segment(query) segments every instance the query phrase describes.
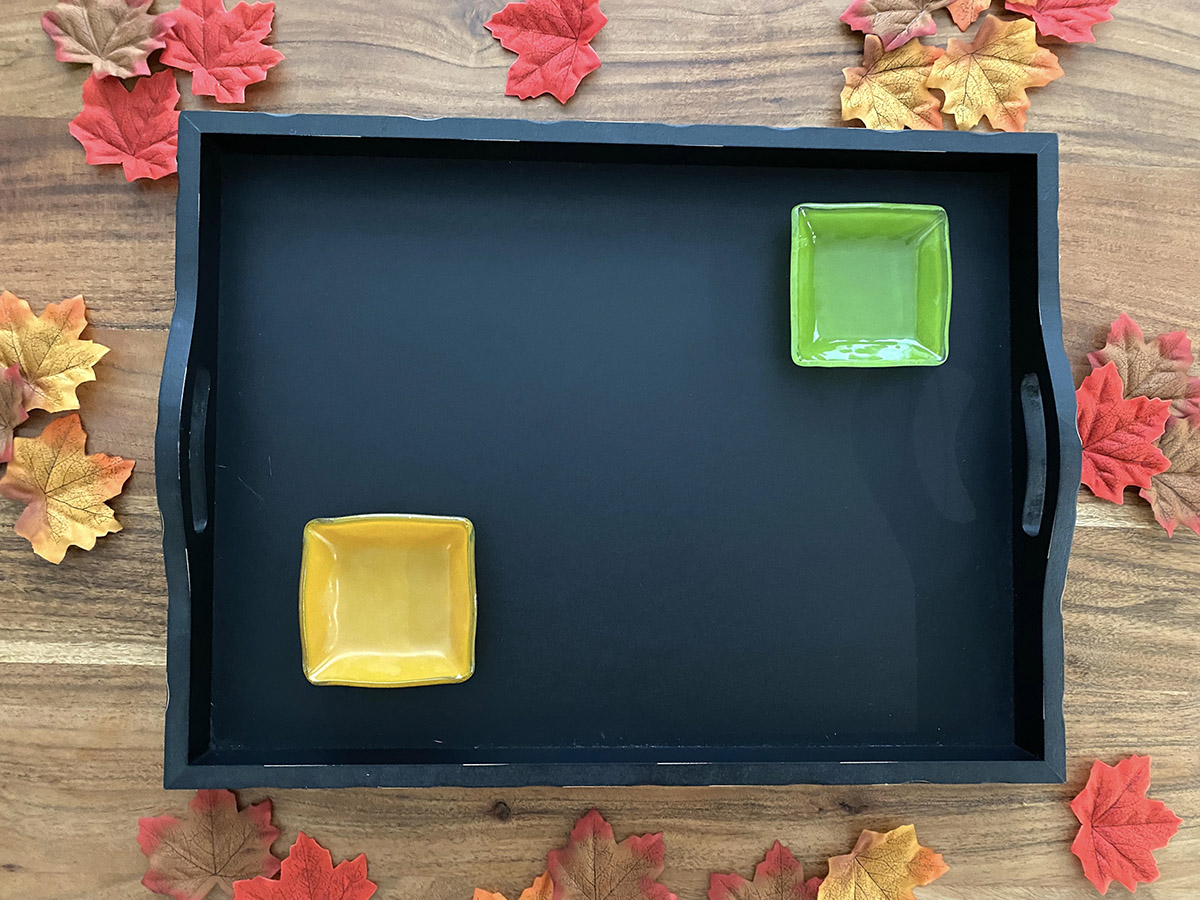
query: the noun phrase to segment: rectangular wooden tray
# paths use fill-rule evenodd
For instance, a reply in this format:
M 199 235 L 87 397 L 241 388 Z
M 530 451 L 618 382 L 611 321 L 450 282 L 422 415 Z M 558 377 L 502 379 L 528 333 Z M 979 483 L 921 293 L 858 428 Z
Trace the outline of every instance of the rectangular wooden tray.
M 1062 598 L 1080 466 L 1072 379 L 1062 346 L 1058 290 L 1056 137 L 1042 134 L 875 133 L 858 130 L 306 116 L 187 111 L 181 115 L 176 306 L 162 381 L 156 460 L 170 598 L 165 766 L 167 787 L 1061 781 L 1064 773 Z M 301 671 L 297 602 L 302 528 L 310 518 L 375 512 L 465 516 L 476 524 L 479 610 L 476 675 L 462 685 L 383 690 L 310 685 Z M 948 362 L 935 368 L 801 369 L 789 357 L 789 226 L 795 204 L 857 201 L 938 204 L 948 212 L 954 281 Z

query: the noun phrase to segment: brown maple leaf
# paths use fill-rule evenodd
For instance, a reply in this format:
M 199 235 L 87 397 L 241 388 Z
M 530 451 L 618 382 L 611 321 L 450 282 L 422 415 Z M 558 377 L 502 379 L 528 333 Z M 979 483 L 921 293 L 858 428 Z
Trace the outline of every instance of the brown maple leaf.
M 957 129 L 969 129 L 985 117 L 993 128 L 1006 131 L 1024 131 L 1029 101 L 1026 88 L 1042 86 L 1063 75 L 1056 56 L 1050 50 L 1037 46 L 1033 22 L 1027 19 L 1004 21 L 989 15 L 980 27 L 973 42 L 951 39 L 944 55 L 935 62 L 928 83 L 929 87 L 941 90 L 945 96 L 943 111 L 954 116 Z
M 843 69 L 846 82 L 841 94 L 843 120 L 860 119 L 867 127 L 875 129 L 939 129 L 943 127 L 939 99 L 924 86 L 934 63 L 945 52 L 939 48 L 922 44 L 919 40 L 908 42 L 896 50 L 884 52 L 881 38 L 867 34 L 864 44 L 863 66 Z
M 819 888 L 817 900 L 914 900 L 912 887 L 929 884 L 949 870 L 941 856 L 918 843 L 913 825 L 906 825 L 885 833 L 863 831 L 851 854 L 829 858 L 829 873 Z
M 679 900 L 676 896 L 656 880 L 663 870 L 665 851 L 662 833 L 631 836 L 617 844 L 612 828 L 597 810 L 593 809 L 576 822 L 567 845 L 548 854 L 548 871 L 554 883 L 553 900 Z
M 28 303 L 7 291 L 0 293 L 0 367 L 18 366 L 30 393 L 26 408 L 56 412 L 80 408 L 75 389 L 81 384 L 95 380 L 93 366 L 108 352 L 108 348 L 88 340 L 80 340 L 79 335 L 87 326 L 85 305 L 82 295 L 47 306 L 40 316 L 35 317 Z
M 152 0 L 63 0 L 42 17 L 42 28 L 56 45 L 56 58 L 61 61 L 91 65 L 98 76 L 110 75 L 121 79 L 150 74 L 148 55 L 166 45 L 163 39 L 164 25 L 158 17 L 148 12 Z
M 201 900 L 215 888 L 233 897 L 233 881 L 262 875 L 271 876 L 280 871 L 280 861 L 270 854 L 270 846 L 280 833 L 271 823 L 272 804 L 269 799 L 239 811 L 234 793 L 226 790 L 199 790 L 190 802 L 185 818 L 179 819 L 169 815 L 139 819 L 138 841 L 150 864 L 142 883 L 152 891 L 182 900 Z
M 1150 487 L 1140 489 L 1140 496 L 1150 503 L 1156 519 L 1172 537 L 1176 526 L 1183 525 L 1200 535 L 1200 426 L 1190 419 L 1172 418 L 1167 421 L 1166 429 L 1157 446 L 1170 463 L 1168 470 L 1151 476 Z
M 781 842 L 777 841 L 756 868 L 752 882 L 735 873 L 731 874 L 711 873 L 707 895 L 710 900 L 815 900 L 821 879 L 815 878 L 804 881 L 802 866 Z
M 17 520 L 14 531 L 29 540 L 36 554 L 55 564 L 62 561 L 70 545 L 92 550 L 98 537 L 119 531 L 122 527 L 105 501 L 118 495 L 134 466 L 135 462 L 104 454 L 86 455 L 86 436 L 77 413 L 51 421 L 37 438 L 17 438 L 14 442 L 13 458 L 0 481 L 0 495 L 25 503 L 27 507 Z
M 29 417 L 24 405 L 27 400 L 27 389 L 20 375 L 18 367 L 14 365 L 0 371 L 0 463 L 7 463 L 12 459 L 13 445 L 13 433 L 16 426 L 24 422 Z
M 1127 398 L 1142 396 L 1170 401 L 1173 415 L 1183 417 L 1200 417 L 1200 378 L 1188 374 L 1194 360 L 1187 334 L 1183 331 L 1162 334 L 1147 342 L 1140 326 L 1125 313 L 1112 324 L 1104 348 L 1089 354 L 1088 359 L 1096 369 L 1110 362 L 1114 364 L 1124 386 L 1123 396 Z
M 948 5 L 952 0 L 853 0 L 840 19 L 854 30 L 879 36 L 885 50 L 894 50 L 914 38 L 935 33 L 936 26 L 931 13 Z

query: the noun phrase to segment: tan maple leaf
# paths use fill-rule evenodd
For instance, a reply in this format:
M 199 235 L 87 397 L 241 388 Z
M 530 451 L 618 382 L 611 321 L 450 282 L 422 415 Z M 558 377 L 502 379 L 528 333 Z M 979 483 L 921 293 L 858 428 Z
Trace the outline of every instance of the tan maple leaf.
M 843 69 L 846 82 L 841 94 L 843 120 L 860 119 L 867 127 L 875 129 L 939 129 L 943 127 L 939 99 L 924 86 L 934 63 L 945 52 L 937 47 L 924 45 L 918 40 L 911 41 L 892 51 L 884 52 L 881 38 L 867 34 L 864 44 L 863 66 Z
M 1166 429 L 1157 446 L 1170 463 L 1168 470 L 1151 476 L 1150 487 L 1140 489 L 1140 496 L 1150 503 L 1156 519 L 1172 537 L 1176 526 L 1183 525 L 1200 535 L 1200 427 L 1192 420 L 1172 417 L 1167 422 Z
M 906 825 L 885 833 L 864 830 L 851 853 L 829 859 L 829 873 L 818 890 L 818 900 L 915 900 L 911 888 L 932 882 L 948 870 L 940 855 L 918 844 L 913 825 Z
M 993 128 L 1006 131 L 1023 131 L 1030 102 L 1025 89 L 1044 85 L 1063 75 L 1056 56 L 1049 50 L 1036 45 L 1034 22 L 1027 19 L 1004 21 L 989 15 L 980 27 L 973 42 L 951 39 L 944 55 L 935 62 L 928 83 L 929 87 L 941 90 L 945 96 L 943 111 L 954 115 L 957 129 L 969 129 L 986 117 Z
M 147 57 L 154 51 L 164 47 L 165 22 L 148 12 L 152 0 L 62 0 L 42 17 L 42 28 L 56 45 L 56 58 L 61 61 L 91 65 L 98 76 L 108 75 L 123 79 L 150 74 Z
M 0 367 L 17 365 L 30 392 L 27 409 L 44 409 L 53 413 L 80 408 L 75 389 L 81 384 L 95 380 L 93 366 L 108 352 L 108 348 L 89 340 L 78 338 L 87 325 L 85 304 L 82 296 L 47 305 L 40 316 L 35 317 L 28 303 L 6 290 L 0 293 Z
M 16 438 L 12 458 L 0 482 L 0 495 L 27 504 L 16 523 L 15 532 L 30 541 L 36 554 L 55 564 L 62 561 L 70 545 L 92 550 L 98 537 L 119 531 L 122 527 L 105 501 L 118 495 L 134 466 L 135 462 L 104 454 L 86 455 L 86 436 L 77 413 L 51 421 L 37 438 Z

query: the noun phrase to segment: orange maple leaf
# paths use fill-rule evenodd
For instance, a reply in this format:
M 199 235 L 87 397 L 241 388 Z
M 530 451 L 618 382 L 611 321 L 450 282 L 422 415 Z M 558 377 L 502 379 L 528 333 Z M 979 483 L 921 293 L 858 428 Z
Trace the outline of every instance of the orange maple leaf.
M 867 127 L 875 129 L 939 129 L 943 127 L 939 100 L 926 87 L 926 81 L 936 60 L 944 53 L 942 49 L 913 40 L 892 51 L 884 52 L 882 40 L 873 34 L 865 37 L 863 66 L 842 69 L 847 83 L 841 92 L 842 120 L 861 119 Z
M 928 83 L 929 87 L 941 90 L 946 95 L 942 111 L 954 115 L 957 129 L 970 129 L 985 116 L 993 128 L 1006 131 L 1024 131 L 1029 100 L 1025 89 L 1044 85 L 1063 75 L 1056 56 L 1036 43 L 1034 24 L 1028 19 L 1004 21 L 988 15 L 972 43 L 951 39 L 944 55 L 935 62 Z
M 134 466 L 135 462 L 104 454 L 86 455 L 86 436 L 77 413 L 51 421 L 37 438 L 17 438 L 14 443 L 14 454 L 0 482 L 0 495 L 25 503 L 27 507 L 16 522 L 15 532 L 30 541 L 36 554 L 55 564 L 62 561 L 70 545 L 92 550 L 98 537 L 122 530 L 112 510 L 104 501 L 118 495 Z
M 545 872 L 534 880 L 531 886 L 522 891 L 518 900 L 552 900 L 554 889 L 554 885 L 549 872 Z M 476 888 L 472 900 L 507 900 L 503 893 L 491 892 Z
M 918 843 L 913 825 L 906 825 L 885 833 L 864 830 L 851 853 L 829 859 L 829 873 L 818 890 L 818 900 L 914 900 L 912 887 L 929 884 L 949 870 L 941 856 Z
M 31 394 L 25 408 L 57 412 L 80 408 L 75 389 L 81 384 L 95 380 L 93 366 L 108 352 L 108 348 L 89 340 L 78 338 L 87 325 L 85 304 L 82 296 L 47 305 L 40 316 L 35 317 L 28 303 L 7 290 L 0 293 L 0 368 L 17 365 Z
M 962 31 L 966 31 L 971 26 L 981 13 L 989 8 L 992 0 L 954 0 L 947 8 L 956 26 Z

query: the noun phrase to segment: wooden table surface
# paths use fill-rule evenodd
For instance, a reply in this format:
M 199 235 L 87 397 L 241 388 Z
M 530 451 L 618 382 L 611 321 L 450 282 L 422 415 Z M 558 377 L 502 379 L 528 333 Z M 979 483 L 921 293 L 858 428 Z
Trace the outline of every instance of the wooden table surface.
M 90 305 L 93 337 L 113 349 L 80 395 L 91 448 L 135 458 L 138 466 L 116 509 L 126 529 L 56 567 L 43 562 L 11 530 L 17 505 L 0 500 L 0 898 L 93 900 L 150 896 L 138 883 L 145 865 L 135 840 L 138 817 L 183 808 L 188 795 L 161 789 L 166 604 L 152 455 L 159 373 L 173 304 L 174 178 L 129 186 L 115 167 L 91 168 L 65 126 L 79 109 L 84 69 L 56 62 L 38 21 L 50 0 L 5 0 L 0 6 L 0 285 L 40 306 L 82 292 Z M 917 894 L 929 900 L 1063 900 L 1095 896 L 1068 848 L 1077 827 L 1066 802 L 1083 786 L 1092 759 L 1153 754 L 1153 792 L 1186 820 L 1171 846 L 1157 854 L 1163 877 L 1138 895 L 1159 900 L 1200 897 L 1200 539 L 1186 532 L 1169 541 L 1140 501 L 1119 507 L 1083 497 L 1065 597 L 1069 782 L 1061 786 L 904 786 L 763 788 L 275 791 L 281 855 L 301 827 L 340 857 L 366 851 L 380 899 L 468 900 L 476 884 L 514 894 L 543 869 L 545 852 L 563 840 L 575 816 L 597 804 L 622 833 L 665 830 L 668 883 L 685 900 L 701 900 L 710 870 L 748 872 L 775 838 L 783 839 L 812 872 L 823 874 L 825 857 L 847 851 L 860 829 L 915 823 L 922 841 L 945 854 L 951 872 Z M 482 27 L 503 0 L 278 0 L 275 41 L 287 60 L 248 93 L 248 108 L 277 111 L 836 126 L 842 66 L 857 65 L 862 42 L 838 22 L 838 0 L 603 0 L 610 23 L 594 44 L 604 61 L 565 110 L 549 97 L 523 103 L 503 95 L 504 71 L 512 59 Z M 1029 128 L 1061 133 L 1062 298 L 1067 352 L 1078 367 L 1119 311 L 1129 311 L 1151 333 L 1185 326 L 1200 338 L 1200 45 L 1192 0 L 1124 0 L 1096 31 L 1099 43 L 1061 48 L 1065 78 L 1034 92 Z M 939 44 L 956 31 L 939 12 Z M 22 433 L 35 434 L 48 418 L 38 413 Z M 185 92 L 187 107 L 207 105 Z

